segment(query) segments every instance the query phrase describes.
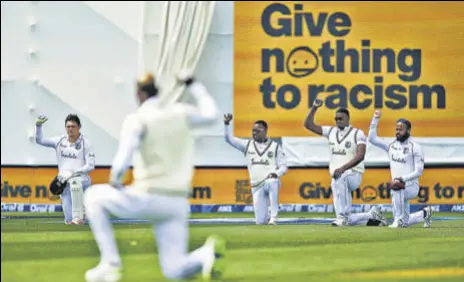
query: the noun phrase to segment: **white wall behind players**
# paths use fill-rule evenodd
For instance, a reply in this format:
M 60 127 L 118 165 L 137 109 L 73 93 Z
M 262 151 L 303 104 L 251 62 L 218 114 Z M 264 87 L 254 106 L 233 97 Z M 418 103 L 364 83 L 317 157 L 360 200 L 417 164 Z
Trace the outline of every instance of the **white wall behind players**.
M 140 26 L 142 2 L 138 1 L 69 1 L 50 2 L 34 1 L 14 2 L 2 1 L 1 18 L 1 161 L 2 165 L 52 165 L 56 163 L 53 151 L 37 145 L 28 138 L 33 131 L 35 115 L 45 112 L 50 118 L 44 127 L 45 135 L 64 134 L 64 117 L 70 112 L 79 114 L 83 124 L 82 132 L 89 137 L 95 148 L 97 165 L 110 165 L 115 152 L 121 123 L 124 116 L 136 107 L 133 91 L 133 81 L 137 73 L 137 63 L 139 44 L 143 37 L 151 45 L 156 42 L 160 26 L 157 22 L 163 3 L 151 5 L 149 18 L 154 23 L 143 35 Z M 221 113 L 231 112 L 233 108 L 233 1 L 218 1 L 216 7 L 210 32 L 196 74 L 206 85 L 218 102 Z M 241 154 L 224 143 L 222 126 L 220 119 L 214 127 L 198 130 L 196 165 L 232 166 L 245 164 Z M 325 140 L 318 138 L 282 138 L 291 165 L 325 165 L 327 161 L 327 146 Z M 427 162 L 464 162 L 464 141 L 460 139 L 419 140 L 424 146 Z M 386 164 L 386 155 L 369 145 L 368 152 L 368 162 L 375 164 Z M 146 50 L 146 65 L 152 61 L 151 52 Z M 28 50 L 36 50 L 36 57 L 30 58 Z M 38 79 L 40 84 L 29 81 L 34 77 Z M 37 24 L 35 29 L 29 26 L 34 20 Z M 35 109 L 32 113 L 29 109 L 30 105 Z

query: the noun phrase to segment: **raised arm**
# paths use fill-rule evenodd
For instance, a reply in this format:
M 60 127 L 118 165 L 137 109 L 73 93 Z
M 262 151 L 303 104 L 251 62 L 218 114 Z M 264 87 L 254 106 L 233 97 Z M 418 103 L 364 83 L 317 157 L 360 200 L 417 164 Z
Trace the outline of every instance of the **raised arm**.
M 384 150 L 384 151 L 388 152 L 389 147 L 389 143 L 385 141 L 377 136 L 377 125 L 381 116 L 380 110 L 379 112 L 377 109 L 374 113 L 374 115 L 370 125 L 368 136 L 368 140 L 374 145 Z
M 56 148 L 58 141 L 59 143 L 60 137 L 55 137 L 47 138 L 43 137 L 43 133 L 42 126 L 48 119 L 45 115 L 40 115 L 36 120 L 36 126 L 35 131 L 36 129 L 36 135 L 35 139 L 37 144 L 47 147 L 54 148 Z
M 139 148 L 143 135 L 144 128 L 142 123 L 133 115 L 128 115 L 124 121 L 122 128 L 120 140 L 116 155 L 113 161 L 111 169 L 110 178 L 110 183 L 115 187 L 119 187 L 122 183 L 123 178 L 125 173 L 129 167 L 135 150 Z
M 422 149 L 420 145 L 416 143 L 414 143 L 413 151 L 414 171 L 408 174 L 401 177 L 401 179 L 405 182 L 417 179 L 421 176 L 424 170 L 424 154 Z
M 74 171 L 74 174 L 80 174 L 82 173 L 87 174 L 95 169 L 95 157 L 94 150 L 92 145 L 88 139 L 84 139 L 84 153 L 85 165 L 79 168 Z
M 245 153 L 246 148 L 249 141 L 244 139 L 234 137 L 232 134 L 232 129 L 230 123 L 232 119 L 232 114 L 228 114 L 224 115 L 225 135 L 225 141 L 232 146 L 243 153 Z
M 304 127 L 310 131 L 311 131 L 319 135 L 323 135 L 323 128 L 320 126 L 315 124 L 314 121 L 315 114 L 318 108 L 322 106 L 322 100 L 318 99 L 317 98 L 314 102 L 313 107 L 312 107 L 310 112 L 307 116 L 304 123 Z

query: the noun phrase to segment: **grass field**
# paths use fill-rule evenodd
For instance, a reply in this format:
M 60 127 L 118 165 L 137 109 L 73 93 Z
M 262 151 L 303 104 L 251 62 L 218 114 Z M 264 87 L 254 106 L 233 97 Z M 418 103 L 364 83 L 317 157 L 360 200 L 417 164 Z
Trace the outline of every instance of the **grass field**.
M 228 266 L 222 281 L 442 281 L 464 281 L 464 214 L 434 213 L 437 217 L 460 216 L 459 220 L 434 221 L 431 229 L 425 229 L 420 225 L 405 229 L 391 229 L 383 227 L 352 227 L 338 228 L 319 224 L 266 226 L 246 225 L 192 225 L 190 229 L 190 248 L 195 248 L 203 244 L 206 237 L 211 234 L 221 235 L 228 241 Z M 28 219 L 1 219 L 1 282 L 65 282 L 84 281 L 84 274 L 87 269 L 96 265 L 99 259 L 99 253 L 88 226 L 75 226 L 60 224 L 46 224 L 45 222 L 61 220 L 56 218 L 32 218 Z M 164 281 L 159 268 L 156 246 L 150 226 L 146 224 L 115 224 L 116 234 L 124 266 L 124 281 Z M 217 217 L 251 217 L 251 214 L 192 214 L 194 218 Z M 332 214 L 309 214 L 281 213 L 280 217 L 332 217 Z M 21 215 L 7 213 L 1 215 Z

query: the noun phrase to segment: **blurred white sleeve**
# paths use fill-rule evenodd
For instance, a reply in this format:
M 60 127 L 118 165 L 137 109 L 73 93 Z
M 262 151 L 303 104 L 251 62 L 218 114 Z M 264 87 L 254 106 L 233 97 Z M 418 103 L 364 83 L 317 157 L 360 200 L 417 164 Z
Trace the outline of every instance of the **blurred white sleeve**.
M 112 164 L 110 176 L 110 182 L 117 183 L 121 183 L 125 173 L 130 166 L 134 152 L 139 148 L 141 141 L 143 137 L 144 131 L 143 123 L 134 115 L 128 115 L 124 121 L 121 132 L 120 140 L 117 152 Z
M 191 126 L 202 125 L 213 124 L 218 117 L 218 110 L 217 105 L 215 101 L 206 88 L 200 81 L 195 81 L 187 87 L 196 102 L 196 106 L 187 106 L 187 113 L 189 121 Z

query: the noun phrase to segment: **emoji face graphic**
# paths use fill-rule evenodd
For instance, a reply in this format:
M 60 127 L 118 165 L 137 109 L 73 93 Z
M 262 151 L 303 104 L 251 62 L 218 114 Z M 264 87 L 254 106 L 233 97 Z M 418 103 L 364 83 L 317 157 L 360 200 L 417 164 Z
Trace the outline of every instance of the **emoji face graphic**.
M 298 78 L 304 77 L 309 75 L 316 71 L 318 66 L 318 59 L 317 55 L 313 50 L 306 46 L 302 46 L 293 50 L 289 55 L 286 62 L 287 72 L 292 76 Z
M 362 191 L 361 197 L 365 202 L 369 202 L 375 200 L 377 197 L 377 191 L 374 187 L 370 186 L 366 186 Z

